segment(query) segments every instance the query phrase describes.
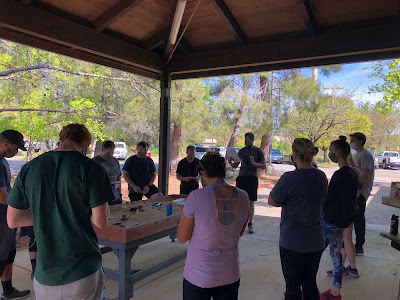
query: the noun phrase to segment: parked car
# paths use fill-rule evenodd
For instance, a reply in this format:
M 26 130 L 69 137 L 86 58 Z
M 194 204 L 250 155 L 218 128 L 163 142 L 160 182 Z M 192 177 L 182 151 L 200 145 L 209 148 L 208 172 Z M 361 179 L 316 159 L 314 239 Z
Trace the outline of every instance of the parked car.
M 125 142 L 115 142 L 115 146 L 116 146 L 114 151 L 114 155 L 113 156 L 118 159 L 126 159 L 128 155 L 128 148 Z
M 375 169 L 378 169 L 379 167 L 379 162 L 377 157 L 375 155 L 374 160 L 374 165 Z
M 384 151 L 377 155 L 376 157 L 378 160 L 378 165 L 384 167 L 382 168 L 393 167 L 400 167 L 400 156 L 399 152 L 395 151 Z
M 276 163 L 281 164 L 283 163 L 283 158 L 282 154 L 279 149 L 274 149 L 273 147 L 271 155 L 271 159 L 272 163 Z M 269 161 L 269 158 L 267 158 L 266 161 Z
M 193 145 L 195 148 L 195 157 L 199 159 L 199 160 L 208 152 L 220 152 L 221 148 L 222 147 L 216 146 L 198 145 Z M 225 148 L 225 152 L 226 154 L 226 150 Z M 222 152 L 221 153 L 222 155 Z

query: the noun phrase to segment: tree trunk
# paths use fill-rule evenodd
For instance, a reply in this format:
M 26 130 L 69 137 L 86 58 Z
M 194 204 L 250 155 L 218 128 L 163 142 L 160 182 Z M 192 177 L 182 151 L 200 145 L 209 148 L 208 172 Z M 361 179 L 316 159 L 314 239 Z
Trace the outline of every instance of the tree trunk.
M 319 82 L 318 81 L 318 67 L 312 67 L 312 78 L 315 83 Z
M 240 106 L 238 111 L 237 114 L 235 122 L 234 129 L 227 147 L 235 147 L 237 143 L 242 125 L 243 125 L 244 115 L 246 107 L 245 104 L 246 104 L 246 100 L 247 94 L 249 87 L 249 78 L 244 76 L 243 81 L 243 94 L 241 100 Z
M 174 122 L 171 122 L 171 135 L 170 156 L 170 171 L 175 173 L 179 162 L 179 148 L 181 137 L 181 126 Z
M 93 158 L 95 156 L 96 146 L 98 138 L 99 137 L 95 136 L 92 144 L 91 158 Z
M 32 139 L 30 136 L 28 140 L 29 142 L 29 144 L 27 150 L 26 162 L 28 162 L 32 160 L 33 156 L 34 146 L 32 140 Z
M 323 155 L 323 159 L 324 163 L 330 162 L 328 160 L 328 158 L 327 154 L 328 148 L 324 147 L 323 147 L 322 146 Z

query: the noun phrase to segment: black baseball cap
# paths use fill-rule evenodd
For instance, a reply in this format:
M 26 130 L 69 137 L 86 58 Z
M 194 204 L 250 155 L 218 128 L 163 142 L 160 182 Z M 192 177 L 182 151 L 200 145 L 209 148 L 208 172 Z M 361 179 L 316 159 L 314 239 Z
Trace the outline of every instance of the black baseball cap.
M 28 151 L 27 150 L 24 145 L 25 144 L 24 142 L 23 135 L 19 132 L 15 130 L 6 130 L 0 133 L 0 138 L 1 138 L 5 139 L 14 144 L 18 146 L 18 148 L 19 148 L 24 151 Z

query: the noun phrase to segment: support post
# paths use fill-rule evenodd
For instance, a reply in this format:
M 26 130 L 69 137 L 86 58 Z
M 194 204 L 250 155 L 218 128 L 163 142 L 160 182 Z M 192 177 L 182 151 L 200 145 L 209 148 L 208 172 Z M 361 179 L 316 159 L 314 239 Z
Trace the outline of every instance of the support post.
M 169 167 L 170 133 L 171 97 L 170 99 L 171 78 L 170 74 L 166 72 L 162 72 L 160 80 L 161 91 L 160 106 L 160 120 L 159 143 L 159 160 L 158 181 L 159 189 L 164 195 L 168 194 Z

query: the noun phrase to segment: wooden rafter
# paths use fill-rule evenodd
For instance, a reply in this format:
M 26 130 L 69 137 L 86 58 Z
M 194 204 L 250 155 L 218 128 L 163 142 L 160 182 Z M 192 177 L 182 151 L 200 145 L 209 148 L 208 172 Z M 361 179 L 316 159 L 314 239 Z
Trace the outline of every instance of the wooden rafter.
M 152 50 L 157 47 L 158 47 L 163 44 L 166 39 L 167 39 L 170 32 L 170 26 L 166 28 L 149 38 L 144 42 L 146 49 L 151 50 Z
M 93 22 L 93 26 L 97 31 L 101 31 L 108 27 L 111 24 L 128 12 L 143 1 L 144 0 L 121 0 L 100 16 L 94 21 Z
M 33 0 L 20 0 L 20 2 L 26 5 L 27 5 Z
M 308 30 L 314 33 L 317 33 L 318 31 L 318 26 L 313 13 L 312 8 L 310 4 L 309 0 L 298 0 L 299 4 L 301 7 L 303 11 L 303 14 L 306 26 Z
M 400 18 L 389 17 L 373 21 L 340 25 L 322 29 L 318 35 L 302 35 L 289 38 L 261 43 L 251 43 L 247 46 L 233 47 L 229 49 L 225 49 L 175 56 L 168 65 L 168 71 L 172 73 L 172 79 L 184 79 L 198 77 L 216 76 L 241 73 L 304 67 L 329 64 L 336 64 L 396 57 L 400 55 L 400 39 L 392 39 L 400 30 Z
M 235 35 L 238 40 L 243 44 L 247 44 L 247 38 L 245 34 L 237 21 L 233 15 L 229 8 L 224 1 L 225 0 L 211 0 L 211 2 L 214 6 L 220 15 L 224 17 L 227 21 L 229 27 Z
M 62 18 L 16 2 L 7 0 L 0 0 L 0 26 L 6 28 L 35 37 L 39 39 L 43 39 L 61 45 L 92 55 L 100 56 L 104 59 L 133 66 L 138 68 L 156 73 L 160 73 L 164 64 L 160 56 L 149 51 L 138 47 L 118 39 L 104 34 L 100 34 L 94 30 Z

